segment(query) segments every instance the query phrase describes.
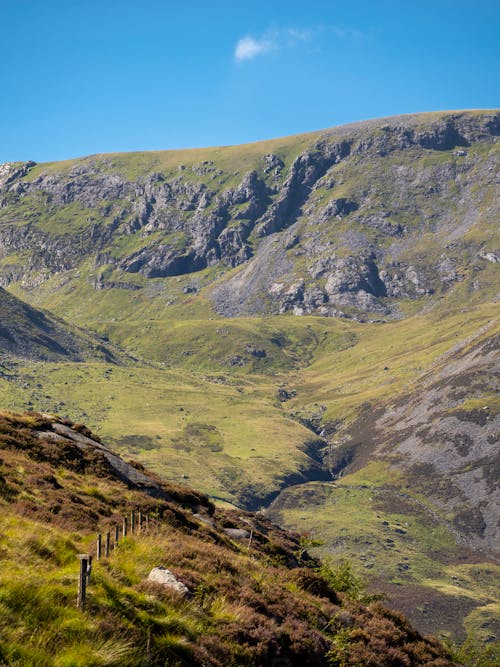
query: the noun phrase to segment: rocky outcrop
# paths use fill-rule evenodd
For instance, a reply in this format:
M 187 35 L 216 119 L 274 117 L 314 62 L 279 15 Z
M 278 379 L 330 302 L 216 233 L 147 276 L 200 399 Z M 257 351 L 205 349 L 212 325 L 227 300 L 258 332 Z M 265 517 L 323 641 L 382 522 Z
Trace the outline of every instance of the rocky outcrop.
M 470 277 L 461 267 L 479 257 L 478 271 L 496 260 L 496 250 L 486 249 L 487 238 L 480 235 L 460 240 L 481 218 L 483 226 L 495 218 L 494 201 L 494 162 L 485 156 L 500 132 L 500 114 L 493 112 L 407 116 L 337 128 L 311 138 L 304 150 L 288 162 L 279 155 L 265 152 L 259 160 L 252 159 L 241 172 L 223 171 L 213 160 L 161 170 L 153 160 L 150 172 L 136 178 L 124 175 L 107 156 L 87 158 L 60 169 L 27 163 L 0 165 L 0 286 L 19 281 L 26 289 L 34 288 L 56 273 L 70 272 L 89 258 L 95 272 L 89 279 L 96 289 L 137 288 L 126 275 L 137 272 L 147 279 L 163 279 L 198 272 L 217 264 L 232 268 L 244 265 L 240 277 L 214 289 L 211 295 L 218 313 L 290 312 L 339 316 L 345 307 L 349 312 L 397 314 L 397 299 L 421 299 L 448 289 Z M 422 244 L 427 234 L 430 246 L 438 244 L 440 252 L 429 252 Z M 476 142 L 483 142 L 483 153 L 473 150 Z
M 6 163 L 0 164 L 0 188 L 4 188 L 13 182 L 25 176 L 36 163 L 32 161 L 21 163 Z
M 347 316 L 337 306 L 350 306 L 366 311 L 387 313 L 387 308 L 377 299 L 387 296 L 387 288 L 379 274 L 377 266 L 372 258 L 360 256 L 317 261 L 308 269 L 314 278 L 321 279 L 306 286 L 303 280 L 296 281 L 290 284 L 282 283 L 274 283 L 268 292 L 279 303 L 279 312 L 293 311 L 297 315 L 319 312 L 320 314 L 339 317 Z
M 315 151 L 306 151 L 294 161 L 277 199 L 271 206 L 257 226 L 256 230 L 257 236 L 264 236 L 283 229 L 293 224 L 297 219 L 313 185 L 323 176 L 331 166 L 347 156 L 350 151 L 350 142 L 346 141 L 338 144 L 323 144 Z

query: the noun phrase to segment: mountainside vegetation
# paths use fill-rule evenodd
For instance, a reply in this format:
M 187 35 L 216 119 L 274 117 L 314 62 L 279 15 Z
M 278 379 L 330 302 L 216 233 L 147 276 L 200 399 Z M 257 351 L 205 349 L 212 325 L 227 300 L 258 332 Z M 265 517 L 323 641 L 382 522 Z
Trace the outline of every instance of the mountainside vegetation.
M 500 112 L 493 110 L 420 114 L 378 120 L 250 145 L 197 150 L 98 155 L 56 163 L 12 163 L 0 166 L 0 404 L 6 409 L 57 413 L 87 425 L 124 458 L 140 461 L 167 483 L 186 484 L 207 494 L 220 507 L 263 512 L 281 525 L 309 535 L 316 556 L 349 559 L 356 575 L 363 574 L 374 590 L 388 592 L 387 604 L 405 611 L 420 631 L 447 633 L 460 640 L 470 633 L 488 644 L 498 639 L 500 602 L 495 585 L 499 569 L 497 506 L 499 407 L 496 382 L 498 375 L 498 269 L 500 262 L 498 191 L 498 144 Z
M 2 561 L 0 573 L 0 656 L 1 664 L 40 667 L 47 665 L 306 665 L 407 664 L 440 667 L 456 664 L 449 652 L 435 640 L 423 638 L 404 618 L 362 595 L 348 568 L 333 569 L 311 558 L 296 535 L 284 532 L 260 515 L 217 509 L 206 496 L 162 481 L 141 467 L 128 465 L 97 440 L 87 428 L 47 414 L 0 413 L 0 550 Z M 110 555 L 93 561 L 85 610 L 75 608 L 79 553 L 92 553 L 96 531 L 113 530 L 132 509 L 154 518 L 146 529 L 122 537 Z M 182 588 L 169 588 L 148 580 L 150 568 L 168 566 Z

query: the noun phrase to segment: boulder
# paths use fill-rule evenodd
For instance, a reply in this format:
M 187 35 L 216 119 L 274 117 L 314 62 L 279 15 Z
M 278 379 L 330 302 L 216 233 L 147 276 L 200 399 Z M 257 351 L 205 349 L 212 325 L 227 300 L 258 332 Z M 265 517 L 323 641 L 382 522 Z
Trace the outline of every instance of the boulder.
M 249 539 L 250 535 L 249 531 L 244 529 L 236 528 L 224 528 L 224 532 L 233 539 L 240 540 L 244 540 Z
M 184 597 L 188 596 L 190 592 L 187 586 L 178 580 L 170 570 L 161 566 L 157 566 L 151 570 L 148 576 L 148 581 L 150 581 L 171 589 L 175 591 Z

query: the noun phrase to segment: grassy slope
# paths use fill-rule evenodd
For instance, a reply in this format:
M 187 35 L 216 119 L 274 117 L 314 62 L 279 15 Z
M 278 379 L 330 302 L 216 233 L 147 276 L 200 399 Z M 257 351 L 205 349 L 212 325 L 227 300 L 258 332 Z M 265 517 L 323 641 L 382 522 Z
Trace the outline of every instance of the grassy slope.
M 349 420 L 366 404 L 394 398 L 459 341 L 499 330 L 494 323 L 495 307 L 484 305 L 467 313 L 457 312 L 443 318 L 430 314 L 388 324 L 356 326 L 340 321 L 282 318 L 279 328 L 291 337 L 312 327 L 318 337 L 312 365 L 269 374 L 230 369 L 200 354 L 200 369 L 190 358 L 191 370 L 182 369 L 183 354 L 172 355 L 169 370 L 151 367 L 115 367 L 99 364 L 45 364 L 17 366 L 17 388 L 3 378 L 2 403 L 13 408 L 24 404 L 28 395 L 35 406 L 62 411 L 99 429 L 100 434 L 126 456 L 141 460 L 168 479 L 186 482 L 219 498 L 239 503 L 249 488 L 265 496 L 280 486 L 286 474 L 304 468 L 306 457 L 300 451 L 303 443 L 315 436 L 288 415 L 312 416 L 324 404 L 324 421 Z M 282 495 L 284 507 L 271 515 L 284 524 L 312 534 L 323 542 L 320 554 L 346 555 L 380 588 L 384 582 L 390 595 L 427 631 L 435 626 L 437 612 L 444 630 L 461 637 L 465 629 L 485 638 L 497 635 L 498 600 L 491 585 L 496 569 L 458 548 L 446 524 L 430 519 L 428 499 L 411 489 L 411 480 L 396 477 L 393 468 L 370 465 L 332 485 L 315 483 L 293 488 Z M 229 324 L 229 333 L 221 338 L 226 350 L 228 336 L 234 346 L 241 326 L 248 334 L 262 335 L 259 320 L 208 322 L 211 331 Z M 188 333 L 198 338 L 199 330 L 180 325 L 172 328 L 172 342 L 190 348 Z M 299 392 L 295 398 L 280 405 L 275 396 L 279 384 Z M 391 491 L 412 496 L 405 507 L 387 501 Z M 214 337 L 212 345 L 221 344 L 219 335 Z
M 329 567 L 318 573 L 318 563 L 308 558 L 296 537 L 271 526 L 265 519 L 239 512 L 214 511 L 207 499 L 179 487 L 163 486 L 170 499 L 156 500 L 121 483 L 92 448 L 80 451 L 72 441 L 54 443 L 48 435 L 53 427 L 45 417 L 0 413 L 0 557 L 0 660 L 11 667 L 85 667 L 89 665 L 205 665 L 270 665 L 276 660 L 287 664 L 318 665 L 392 664 L 396 661 L 443 667 L 453 664 L 440 645 L 422 639 L 402 618 L 376 605 L 365 605 L 334 589 L 333 581 L 341 590 L 347 588 Z M 155 531 L 124 539 L 108 559 L 94 562 L 85 613 L 74 607 L 78 568 L 77 553 L 92 552 L 96 530 L 108 531 L 122 516 L 138 506 L 145 513 L 156 513 Z M 152 566 L 168 566 L 191 591 L 189 599 L 147 583 L 146 577 Z M 253 526 L 252 545 L 230 540 L 223 527 L 249 526 Z M 193 511 L 203 512 L 203 522 L 193 515 Z
M 86 419 L 123 452 L 143 459 L 169 479 L 180 480 L 186 473 L 192 485 L 231 500 L 243 486 L 264 485 L 264 494 L 271 492 L 285 475 L 304 467 L 307 458 L 299 449 L 315 436 L 295 419 L 315 413 L 320 405 L 325 405 L 324 421 L 353 418 L 363 404 L 396 395 L 419 373 L 457 342 L 458 336 L 470 336 L 491 319 L 493 310 L 485 305 L 471 313 L 454 315 L 436 322 L 429 315 L 382 325 L 361 326 L 341 321 L 312 318 L 249 319 L 184 323 L 163 321 L 142 322 L 136 326 L 154 335 L 140 338 L 128 321 L 113 327 L 115 341 L 119 327 L 132 339 L 143 341 L 140 353 L 156 340 L 155 355 L 163 366 L 135 365 L 119 367 L 102 364 L 36 364 L 24 361 L 10 372 L 14 379 L 0 378 L 0 395 L 6 407 L 35 407 L 61 411 L 76 419 Z M 200 436 L 189 442 L 189 425 L 205 424 L 216 428 L 220 439 L 213 447 Z M 245 354 L 245 344 L 251 341 L 269 352 L 262 361 Z M 227 367 L 224 359 L 238 352 L 250 359 L 248 367 Z M 297 391 L 297 397 L 282 404 L 277 400 L 277 389 L 282 384 Z M 125 436 L 146 436 L 146 446 L 119 444 Z M 300 352 L 308 349 L 314 362 L 302 370 Z M 280 336 L 289 343 L 278 347 L 269 341 Z M 192 355 L 184 356 L 183 352 L 194 350 Z M 225 476 L 219 470 L 228 466 Z
M 0 350 L 6 355 L 16 355 L 48 361 L 66 360 L 71 361 L 81 361 L 85 359 L 106 360 L 115 363 L 118 359 L 113 351 L 105 346 L 97 337 L 89 335 L 84 330 L 79 330 L 47 312 L 40 311 L 20 300 L 4 289 L 0 288 Z
M 496 582 L 500 573 L 499 566 L 457 546 L 447 524 L 436 516 L 425 497 L 412 491 L 404 479 L 398 479 L 394 469 L 381 463 L 367 466 L 357 473 L 346 475 L 337 483 L 311 483 L 285 491 L 280 497 L 280 505 L 269 513 L 271 517 L 294 529 L 307 533 L 321 544 L 313 551 L 322 557 L 346 558 L 351 561 L 356 572 L 366 577 L 375 589 L 385 591 L 394 606 L 408 614 L 423 631 L 434 631 L 463 638 L 465 634 L 472 634 L 487 642 L 499 636 L 498 621 L 500 606 Z
M 371 461 L 365 457 L 356 463 L 357 471 L 329 484 L 309 484 L 284 491 L 269 514 L 276 520 L 295 529 L 309 532 L 323 543 L 317 553 L 350 557 L 376 586 L 384 588 L 421 628 L 440 627 L 457 635 L 471 631 L 486 640 L 497 637 L 500 631 L 498 624 L 500 600 L 494 584 L 500 569 L 484 554 L 469 553 L 457 544 L 451 518 L 443 515 L 421 488 L 413 488 L 411 479 L 387 461 Z M 455 350 L 495 335 L 500 329 L 496 306 L 492 305 L 442 318 L 415 318 L 377 328 L 360 336 L 357 345 L 336 355 L 335 360 L 324 358 L 301 372 L 300 398 L 314 399 L 328 406 L 325 419 L 347 419 L 370 406 L 378 406 L 417 384 L 418 375 L 425 376 L 434 362 L 453 362 Z M 494 414 L 497 400 L 491 395 L 477 396 L 468 408 L 490 404 Z M 336 372 L 332 383 L 330 369 L 335 366 Z

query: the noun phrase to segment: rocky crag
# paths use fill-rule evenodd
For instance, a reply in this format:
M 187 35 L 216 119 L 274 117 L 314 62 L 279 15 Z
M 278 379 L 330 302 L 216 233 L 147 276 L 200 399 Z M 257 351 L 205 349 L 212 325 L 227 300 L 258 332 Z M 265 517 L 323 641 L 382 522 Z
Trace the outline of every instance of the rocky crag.
M 400 316 L 400 300 L 416 300 L 442 294 L 461 281 L 469 284 L 472 291 L 484 267 L 499 260 L 498 248 L 492 244 L 491 227 L 495 222 L 495 147 L 500 128 L 500 115 L 496 112 L 412 115 L 358 124 L 311 135 L 298 152 L 293 140 L 283 140 L 275 152 L 256 154 L 255 147 L 235 163 L 231 149 L 222 149 L 210 160 L 162 165 L 162 154 L 140 154 L 140 168 L 127 168 L 119 156 L 96 156 L 57 165 L 3 164 L 0 174 L 0 280 L 3 287 L 17 281 L 29 289 L 41 284 L 54 274 L 67 272 L 90 260 L 94 289 L 141 289 L 148 283 L 131 276 L 149 279 L 188 275 L 193 277 L 192 293 L 205 283 L 198 274 L 209 267 L 241 268 L 230 273 L 207 291 L 217 313 L 227 316 L 288 312 L 364 318 Z

